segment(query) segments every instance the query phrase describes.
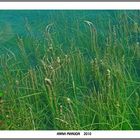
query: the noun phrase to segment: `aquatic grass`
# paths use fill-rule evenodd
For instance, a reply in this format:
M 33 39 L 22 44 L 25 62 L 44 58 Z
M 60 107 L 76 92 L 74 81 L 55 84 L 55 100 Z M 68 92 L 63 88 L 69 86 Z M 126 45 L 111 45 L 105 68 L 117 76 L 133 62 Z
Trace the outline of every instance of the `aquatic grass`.
M 17 34 L 15 43 L 17 48 L 17 53 L 11 48 L 5 48 L 5 53 L 0 56 L 0 72 L 2 76 L 0 77 L 1 83 L 0 88 L 0 103 L 1 119 L 3 124 L 0 129 L 17 130 L 131 130 L 140 129 L 140 102 L 139 98 L 140 88 L 139 66 L 140 60 L 140 55 L 138 35 L 139 31 L 139 24 L 134 17 L 129 16 L 124 12 L 118 12 L 115 14 L 116 26 L 110 18 L 110 15 L 108 21 L 101 22 L 99 16 L 98 22 L 91 19 L 85 19 L 87 16 L 81 17 L 80 21 L 77 20 L 72 22 L 72 27 L 67 27 L 68 21 L 64 21 L 64 23 L 58 24 L 54 21 L 43 27 L 42 26 L 43 32 L 42 39 L 35 37 L 28 19 L 25 20 L 25 26 L 27 33 L 27 37 L 24 37 Z M 135 32 L 134 40 L 130 40 L 130 36 Z M 108 30 L 104 33 L 98 29 L 106 29 Z M 65 12 L 64 12 L 61 18 L 65 20 Z M 129 20 L 131 20 L 133 24 L 129 25 Z

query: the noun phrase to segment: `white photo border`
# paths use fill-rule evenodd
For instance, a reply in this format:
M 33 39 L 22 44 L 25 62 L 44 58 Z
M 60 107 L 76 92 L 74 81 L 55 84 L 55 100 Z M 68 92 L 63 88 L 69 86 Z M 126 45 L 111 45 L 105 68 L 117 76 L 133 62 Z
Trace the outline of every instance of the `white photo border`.
M 0 10 L 140 10 L 140 2 L 0 2 Z M 47 131 L 0 131 L 0 138 L 140 138 L 140 131 L 73 131 L 51 131 L 45 130 Z M 68 135 L 58 136 L 57 133 L 60 132 L 67 132 L 65 133 L 72 132 L 80 132 L 80 136 Z M 85 137 L 84 132 L 92 132 L 92 135 L 88 136 L 86 136 Z
M 140 8 L 140 2 L 0 2 L 0 10 L 139 10 Z

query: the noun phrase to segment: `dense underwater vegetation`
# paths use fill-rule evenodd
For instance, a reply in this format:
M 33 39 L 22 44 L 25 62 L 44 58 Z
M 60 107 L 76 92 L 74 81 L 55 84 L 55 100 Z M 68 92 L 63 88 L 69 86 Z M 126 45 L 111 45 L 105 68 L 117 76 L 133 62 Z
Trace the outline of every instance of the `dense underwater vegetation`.
M 94 10 L 59 10 L 61 11 L 53 10 L 10 11 L 0 11 L 0 129 L 5 130 L 140 130 L 140 11 L 136 10 L 130 11 L 122 11 L 116 10 L 112 11 L 102 10 L 98 11 Z

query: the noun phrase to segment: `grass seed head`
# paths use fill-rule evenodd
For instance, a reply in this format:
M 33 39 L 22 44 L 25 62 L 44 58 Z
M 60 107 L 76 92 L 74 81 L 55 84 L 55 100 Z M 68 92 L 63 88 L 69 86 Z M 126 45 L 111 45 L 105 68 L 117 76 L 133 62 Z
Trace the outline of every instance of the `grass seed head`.
M 52 81 L 50 79 L 46 78 L 45 79 L 45 83 L 50 86 L 52 86 Z
M 69 98 L 67 98 L 67 102 L 70 104 L 71 103 L 71 99 Z
M 67 55 L 65 55 L 65 61 L 67 64 L 70 63 L 70 57 Z
M 92 69 L 92 71 L 96 73 L 96 71 L 97 73 L 99 68 L 98 65 L 97 58 L 95 58 L 95 59 L 91 61 Z
M 107 76 L 110 77 L 110 71 L 111 70 L 107 69 Z
M 110 88 L 111 86 L 111 74 L 109 73 L 111 73 L 109 69 L 107 69 L 106 79 L 107 77 L 106 81 L 107 79 L 107 87 Z
M 19 81 L 17 79 L 15 82 L 17 86 L 19 85 Z
M 68 55 L 65 55 L 66 60 L 68 57 Z
M 56 60 L 59 65 L 61 62 L 60 57 L 57 57 L 57 60 Z
M 52 52 L 53 50 L 52 44 L 51 43 L 49 49 L 48 47 L 48 52 Z
M 47 67 L 51 70 L 55 70 L 54 69 L 52 65 L 50 65 Z
M 125 61 L 125 56 L 123 54 L 122 59 L 122 63 L 126 62 Z
M 117 108 L 121 107 L 120 106 L 119 102 L 117 102 L 116 105 Z
M 63 112 L 63 107 L 64 106 L 60 105 L 60 112 L 61 116 Z
M 94 61 L 95 68 L 99 67 L 98 66 L 97 58 L 95 58 Z
M 6 115 L 6 118 L 10 118 L 10 116 L 8 115 Z
M 44 68 L 45 66 L 46 68 L 46 62 L 45 64 L 44 60 L 41 60 L 41 62 Z

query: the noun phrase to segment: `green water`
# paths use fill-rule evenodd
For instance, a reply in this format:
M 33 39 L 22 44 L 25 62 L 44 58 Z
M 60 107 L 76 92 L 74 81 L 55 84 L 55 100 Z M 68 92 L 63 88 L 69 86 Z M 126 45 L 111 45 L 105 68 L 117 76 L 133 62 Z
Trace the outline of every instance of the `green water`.
M 108 29 L 108 26 L 107 28 L 109 22 L 114 25 L 116 26 L 122 24 L 123 24 L 123 15 L 126 14 L 128 15 L 128 21 L 130 24 L 130 26 L 135 22 L 139 23 L 140 21 L 139 15 L 139 11 L 109 11 L 105 10 L 105 11 L 101 10 L 97 11 L 95 10 L 91 11 L 93 10 L 74 11 L 74 10 L 67 11 L 59 10 L 61 11 L 53 10 L 43 10 L 17 11 L 11 11 L 9 10 L 5 11 L 0 11 L 0 39 L 1 43 L 7 41 L 13 37 L 18 34 L 23 36 L 24 37 L 28 36 L 26 26 L 30 25 L 29 26 L 33 37 L 36 37 L 41 38 L 47 25 L 49 24 L 53 24 L 54 26 L 52 30 L 53 34 L 60 34 L 60 41 L 64 42 L 64 39 L 69 37 L 74 38 L 76 37 L 76 32 L 80 27 L 80 30 L 84 30 L 84 22 L 85 20 L 90 21 L 95 25 L 96 29 L 100 34 L 105 35 Z
M 0 46 L 0 54 L 5 53 L 5 48 L 9 49 L 18 55 L 19 55 L 19 51 L 18 53 L 16 38 L 17 40 L 17 35 L 21 37 L 26 40 L 26 39 L 30 38 L 41 41 L 42 42 L 44 41 L 46 28 L 49 24 L 51 26 L 50 30 L 52 38 L 59 44 L 62 44 L 63 48 L 63 49 L 67 50 L 72 42 L 76 43 L 76 46 L 82 48 L 86 48 L 87 43 L 89 43 L 90 37 L 89 31 L 85 21 L 89 21 L 93 23 L 96 30 L 101 41 L 101 43 L 99 40 L 99 47 L 103 47 L 102 45 L 106 39 L 106 36 L 110 33 L 109 24 L 115 26 L 115 27 L 120 28 L 119 26 L 124 25 L 125 19 L 122 18 L 126 15 L 127 15 L 127 21 L 129 25 L 129 27 L 132 31 L 133 26 L 132 26 L 135 22 L 138 23 L 140 22 L 139 11 L 121 11 L 109 10 L 111 11 L 105 10 L 81 10 L 83 11 L 77 10 L 66 10 L 68 11 L 60 10 L 34 10 L 26 11 L 22 10 L 18 11 L 4 10 L 6 11 L 0 11 Z M 128 34 L 129 41 L 132 45 L 135 41 L 139 42 L 140 40 L 139 35 L 137 36 L 133 31 L 132 34 Z M 122 38 L 123 38 L 118 28 L 117 30 L 118 30 L 118 40 Z M 26 44 L 27 53 L 30 53 L 30 46 Z

